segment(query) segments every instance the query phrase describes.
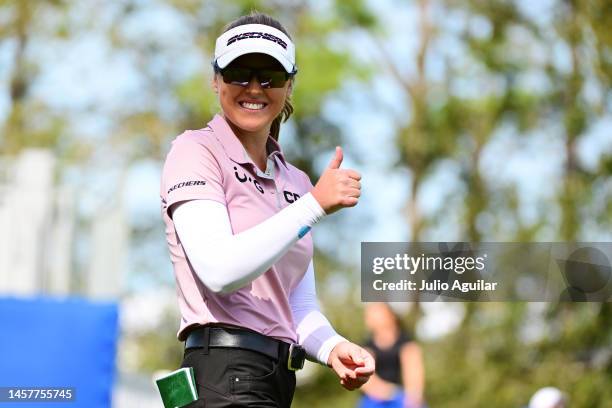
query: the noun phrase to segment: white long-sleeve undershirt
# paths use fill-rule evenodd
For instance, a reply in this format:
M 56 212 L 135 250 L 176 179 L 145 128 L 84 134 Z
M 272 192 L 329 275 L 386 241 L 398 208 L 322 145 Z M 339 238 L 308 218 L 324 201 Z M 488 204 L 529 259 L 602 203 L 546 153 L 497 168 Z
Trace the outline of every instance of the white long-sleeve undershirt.
M 326 214 L 322 209 L 314 197 L 308 193 L 265 221 L 239 234 L 233 234 L 226 206 L 213 200 L 192 200 L 179 204 L 172 214 L 176 231 L 194 270 L 202 282 L 211 290 L 218 293 L 229 293 L 251 282 L 267 270 L 286 253 L 305 231 Z M 314 268 L 311 260 L 305 275 L 290 295 L 289 300 L 293 315 L 299 342 L 306 350 L 309 359 L 327 364 L 330 352 L 339 342 L 347 340 L 337 334 L 327 319 L 320 311 L 316 296 Z M 236 252 L 244 255 L 235 257 Z
M 181 204 L 174 210 L 173 217 L 175 228 L 191 264 L 201 281 L 212 291 L 218 293 L 230 293 L 246 285 L 261 275 L 283 256 L 296 241 L 315 223 L 326 214 L 311 193 L 308 193 L 263 222 L 238 234 L 233 235 L 226 207 L 222 204 L 213 200 L 191 200 Z
M 311 261 L 303 278 L 290 295 L 289 299 L 295 323 L 298 336 L 298 341 L 305 349 L 311 360 L 317 361 L 323 364 L 327 364 L 331 352 L 336 345 L 343 341 L 347 341 L 345 338 L 337 334 L 326 317 L 322 313 L 319 308 L 316 292 L 314 268 Z

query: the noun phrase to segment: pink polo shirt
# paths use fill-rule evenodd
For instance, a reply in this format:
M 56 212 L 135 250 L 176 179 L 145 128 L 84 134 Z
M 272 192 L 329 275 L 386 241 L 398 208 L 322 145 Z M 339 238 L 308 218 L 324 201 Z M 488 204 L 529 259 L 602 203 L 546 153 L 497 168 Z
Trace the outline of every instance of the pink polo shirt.
M 230 294 L 214 293 L 201 282 L 189 262 L 167 210 L 174 203 L 196 199 L 208 199 L 218 201 L 226 206 L 234 235 L 263 222 L 313 188 L 309 178 L 305 173 L 286 162 L 278 143 L 270 137 L 267 144 L 269 153 L 265 173 L 257 168 L 223 117 L 217 114 L 204 129 L 186 131 L 175 139 L 165 161 L 162 175 L 160 192 L 162 215 L 166 228 L 166 235 L 175 276 L 179 307 L 182 318 L 177 336 L 182 342 L 186 337 L 186 329 L 193 325 L 217 322 L 241 326 L 289 342 L 298 342 L 288 296 L 303 277 L 313 254 L 312 234 L 307 234 L 290 248 L 286 254 L 268 270 L 249 284 Z

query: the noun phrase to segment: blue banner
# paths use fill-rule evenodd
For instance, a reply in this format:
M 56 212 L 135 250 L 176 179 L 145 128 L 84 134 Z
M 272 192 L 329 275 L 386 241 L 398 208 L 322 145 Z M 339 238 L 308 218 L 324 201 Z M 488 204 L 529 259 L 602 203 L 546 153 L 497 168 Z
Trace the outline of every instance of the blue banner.
M 118 332 L 118 307 L 116 303 L 94 302 L 77 298 L 57 299 L 56 298 L 0 298 L 0 386 L 4 390 L 0 408 L 17 407 L 31 407 L 110 408 L 115 369 L 115 361 Z

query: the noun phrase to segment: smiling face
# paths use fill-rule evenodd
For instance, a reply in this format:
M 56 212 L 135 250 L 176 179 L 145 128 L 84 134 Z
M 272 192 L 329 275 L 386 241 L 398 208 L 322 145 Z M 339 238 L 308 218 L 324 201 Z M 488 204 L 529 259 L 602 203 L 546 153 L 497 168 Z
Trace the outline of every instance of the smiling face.
M 220 104 L 225 117 L 237 135 L 252 134 L 263 134 L 268 135 L 272 121 L 280 114 L 291 91 L 291 80 L 287 81 L 283 88 L 262 88 L 257 78 L 252 78 L 247 87 L 224 83 L 222 75 L 218 73 L 214 76 L 212 85 L 219 98 Z M 254 69 L 263 69 L 284 70 L 281 64 L 274 58 L 265 54 L 246 54 L 233 61 L 229 66 Z

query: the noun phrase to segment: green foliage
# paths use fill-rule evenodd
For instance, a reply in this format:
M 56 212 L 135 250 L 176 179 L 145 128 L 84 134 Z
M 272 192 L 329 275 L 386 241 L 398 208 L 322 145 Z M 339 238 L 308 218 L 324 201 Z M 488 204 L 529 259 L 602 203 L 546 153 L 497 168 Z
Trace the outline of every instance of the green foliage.
M 64 39 L 66 32 L 63 12 L 66 8 L 63 1 L 4 1 L 0 3 L 0 9 L 3 19 L 0 29 L 0 44 L 14 42 L 13 52 L 8 57 L 10 63 L 6 73 L 8 79 L 6 89 L 8 100 L 8 110 L 5 121 L 0 124 L 0 154 L 11 156 L 28 147 L 49 148 L 56 151 L 62 157 L 65 153 L 59 149 L 70 145 L 69 140 L 65 135 L 67 120 L 53 111 L 42 102 L 34 98 L 31 91 L 41 70 L 40 63 L 36 58 L 31 58 L 27 53 L 29 42 L 42 36 L 52 39 Z M 59 17 L 54 20 L 55 24 L 35 24 L 44 13 L 57 12 Z
M 526 304 L 474 304 L 477 311 L 470 323 L 465 325 L 457 332 L 442 340 L 425 344 L 428 399 L 431 406 L 448 407 L 481 407 L 486 400 L 486 406 L 513 407 L 526 405 L 530 397 L 538 388 L 554 385 L 570 394 L 572 406 L 599 407 L 609 400 L 611 391 L 609 374 L 601 367 L 593 367 L 595 356 L 592 341 L 602 346 L 609 343 L 612 331 L 596 317 L 608 309 L 608 305 L 577 305 L 569 311 L 559 314 L 551 305 L 549 326 L 544 330 L 544 339 L 533 342 L 526 342 L 519 336 L 522 326 L 528 318 Z M 565 325 L 561 332 L 555 334 L 555 326 L 560 323 Z
M 151 373 L 155 371 L 165 369 L 170 370 L 174 370 L 179 367 L 183 358 L 183 343 L 176 340 L 176 321 L 181 318 L 175 312 L 166 312 L 161 323 L 154 331 L 147 331 L 128 337 L 124 335 L 124 348 L 127 342 L 133 343 L 133 347 L 127 346 L 125 350 L 136 350 L 137 355 L 135 360 L 138 361 L 137 370 Z
M 196 129 L 203 126 L 204 118 L 210 118 L 216 113 L 220 111 L 220 109 L 216 94 L 212 91 L 210 83 L 210 77 L 206 77 L 202 74 L 198 74 L 181 83 L 176 90 L 176 97 L 183 103 L 183 108 L 181 112 L 186 129 Z
M 587 217 L 609 217 L 610 210 L 601 208 L 588 214 L 585 210 L 593 198 L 593 183 L 606 173 L 608 159 L 602 158 L 599 171 L 587 171 L 576 158 L 576 142 L 585 136 L 602 111 L 600 103 L 610 97 L 609 78 L 600 68 L 609 61 L 610 37 L 600 24 L 601 16 L 591 14 L 595 8 L 610 18 L 610 7 L 604 8 L 602 2 L 567 2 L 552 7 L 559 12 L 554 18 L 555 35 L 550 39 L 551 28 L 523 16 L 516 2 L 467 0 L 435 5 L 467 15 L 465 21 L 475 18 L 483 20 L 490 29 L 488 33 L 472 33 L 468 24 L 460 37 L 470 54 L 464 57 L 479 68 L 480 78 L 471 77 L 472 73 L 451 67 L 442 81 L 432 81 L 421 71 L 411 75 L 401 76 L 398 69 L 390 69 L 390 75 L 404 91 L 409 102 L 406 111 L 409 120 L 396 129 L 396 143 L 400 154 L 400 164 L 408 168 L 412 175 L 411 196 L 407 198 L 412 240 L 418 240 L 435 219 L 424 219 L 417 207 L 420 188 L 440 160 L 456 160 L 461 168 L 463 199 L 462 239 L 475 241 L 494 236 L 506 241 L 534 242 L 543 228 L 550 227 L 549 207 L 556 203 L 544 203 L 537 220 L 529 224 L 523 222 L 519 213 L 521 203 L 515 187 L 494 188 L 484 182 L 479 164 L 482 153 L 501 127 L 512 128 L 516 138 L 526 137 L 531 130 L 552 128 L 552 123 L 561 123 L 565 132 L 558 137 L 566 141 L 567 162 L 561 179 L 562 189 L 558 195 L 561 219 L 552 219 L 561 239 L 574 240 L 583 234 L 583 220 Z M 430 406 L 467 407 L 487 406 L 512 407 L 525 405 L 535 390 L 546 385 L 554 385 L 568 392 L 574 406 L 602 406 L 610 397 L 605 393 L 612 389 L 610 379 L 612 326 L 609 321 L 609 305 L 572 305 L 561 308 L 550 307 L 546 336 L 541 342 L 531 343 L 521 340 L 520 333 L 529 321 L 523 304 L 470 304 L 462 325 L 454 334 L 438 341 L 424 343 L 427 375 L 427 395 Z M 571 49 L 572 68 L 558 67 L 553 56 L 543 63 L 531 60 L 528 53 L 513 52 L 517 31 L 534 43 L 558 41 Z M 419 11 L 423 29 L 419 33 L 419 47 L 414 59 L 427 59 L 435 43 L 427 37 L 443 27 L 427 19 L 426 6 L 433 2 L 421 1 Z M 551 87 L 537 91 L 523 88 L 518 78 L 530 70 L 539 70 L 547 75 Z M 502 85 L 467 97 L 454 95 L 452 84 L 461 79 L 477 88 L 489 80 Z M 594 93 L 601 97 L 586 99 L 585 92 L 586 79 L 593 81 L 593 72 L 599 78 Z M 476 223 L 483 213 L 494 221 L 484 224 Z M 586 38 L 598 29 L 595 45 Z M 450 199 L 444 211 L 457 211 Z
M 372 29 L 378 26 L 378 20 L 366 6 L 363 0 L 335 0 L 335 8 L 341 20 L 350 27 L 360 27 L 368 29 Z

